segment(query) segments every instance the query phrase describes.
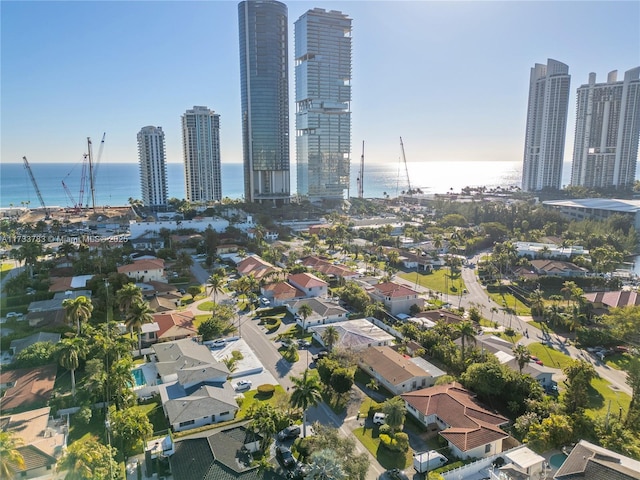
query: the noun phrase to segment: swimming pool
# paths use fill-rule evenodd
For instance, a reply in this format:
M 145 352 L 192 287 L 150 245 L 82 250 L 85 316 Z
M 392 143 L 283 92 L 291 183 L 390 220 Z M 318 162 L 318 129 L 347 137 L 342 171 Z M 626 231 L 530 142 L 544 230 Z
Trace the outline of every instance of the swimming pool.
M 567 455 L 560 453 L 561 454 L 556 454 L 550 457 L 549 462 L 551 466 L 555 469 L 559 469 L 567 458 Z
M 141 386 L 146 385 L 146 380 L 143 371 L 139 368 L 137 369 L 132 370 L 132 374 L 135 380 L 135 386 Z

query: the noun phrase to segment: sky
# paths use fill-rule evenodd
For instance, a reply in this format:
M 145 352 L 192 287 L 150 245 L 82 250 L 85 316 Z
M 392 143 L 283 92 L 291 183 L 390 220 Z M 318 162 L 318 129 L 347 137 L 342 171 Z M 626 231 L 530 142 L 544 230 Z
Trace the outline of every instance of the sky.
M 605 81 L 609 71 L 618 69 L 620 80 L 625 71 L 640 65 L 640 1 L 330 1 L 287 1 L 289 19 L 290 119 L 291 140 L 295 139 L 293 42 L 295 21 L 307 10 L 317 7 L 342 11 L 352 17 L 352 161 L 358 161 L 364 140 L 366 163 L 397 162 L 401 154 L 399 136 L 403 138 L 407 161 L 522 160 L 530 68 L 553 58 L 569 65 L 571 87 L 565 161 L 572 159 L 575 116 L 575 90 L 595 71 L 598 81 Z M 80 162 L 86 150 L 86 138 L 92 136 L 95 156 L 98 143 L 106 131 L 102 162 L 137 163 L 137 132 L 146 125 L 161 126 L 165 133 L 168 162 L 182 162 L 181 114 L 195 105 L 205 105 L 221 115 L 221 155 L 223 163 L 242 163 L 237 8 L 237 1 L 0 1 L 1 38 L 0 133 L 2 162 L 20 162 L 25 154 L 31 163 Z M 291 169 L 295 169 L 295 141 L 291 143 Z

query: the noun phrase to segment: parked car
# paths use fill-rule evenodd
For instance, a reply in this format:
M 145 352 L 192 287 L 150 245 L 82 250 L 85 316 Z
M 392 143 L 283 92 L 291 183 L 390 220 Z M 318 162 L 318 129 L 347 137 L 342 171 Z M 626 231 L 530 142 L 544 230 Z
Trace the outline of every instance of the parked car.
M 291 425 L 278 432 L 277 436 L 278 440 L 282 441 L 293 438 L 297 438 L 301 432 L 301 427 L 298 425 Z
M 551 384 L 553 385 L 546 385 L 545 388 L 545 393 L 549 394 L 547 395 L 557 396 L 559 395 L 559 391 L 557 385 Z
M 311 342 L 310 342 L 307 340 L 303 339 L 299 339 L 297 343 L 298 343 L 299 348 L 307 348 L 311 346 Z
M 313 361 L 316 362 L 321 359 L 327 357 L 329 354 L 329 352 L 325 351 L 320 351 L 319 353 L 312 357 Z
M 387 477 L 388 478 L 392 480 L 409 480 L 409 477 L 401 470 L 397 468 L 393 468 L 395 469 L 387 470 L 385 473 Z
M 240 380 L 235 384 L 234 389 L 237 391 L 247 390 L 251 388 L 252 384 L 253 383 L 249 380 Z
M 373 416 L 373 423 L 377 425 L 383 425 L 386 423 L 385 418 L 386 418 L 386 414 L 381 412 L 376 412 Z
M 296 460 L 293 456 L 291 450 L 287 446 L 281 445 L 277 447 L 276 452 L 282 463 L 285 468 L 290 469 L 296 466 Z
M 223 339 L 216 339 L 211 343 L 211 347 L 214 348 L 221 348 L 225 346 L 226 345 L 226 341 Z
M 13 312 L 9 312 L 4 316 L 7 318 L 21 317 L 23 314 L 21 313 Z
M 260 298 L 260 303 L 265 307 L 269 307 L 270 305 L 270 300 L 265 297 L 261 297 L 263 298 Z

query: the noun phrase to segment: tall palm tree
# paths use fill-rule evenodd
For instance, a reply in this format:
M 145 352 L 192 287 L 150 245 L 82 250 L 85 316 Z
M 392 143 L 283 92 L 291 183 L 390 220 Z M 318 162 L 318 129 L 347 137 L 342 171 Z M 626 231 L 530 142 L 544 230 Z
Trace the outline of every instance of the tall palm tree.
M 133 304 L 130 309 L 129 314 L 125 320 L 125 325 L 129 328 L 132 338 L 134 327 L 137 331 L 138 335 L 138 340 L 139 354 L 141 355 L 142 340 L 141 331 L 142 324 L 152 323 L 154 319 L 153 315 L 153 311 L 150 307 L 148 302 L 144 301 L 140 301 Z
M 119 309 L 125 319 L 129 316 L 132 306 L 136 303 L 143 301 L 142 291 L 141 288 L 132 283 L 126 283 L 116 294 L 116 300 Z
M 313 312 L 313 310 L 307 303 L 303 304 L 298 308 L 298 312 L 302 317 L 306 325 L 306 320 Z
M 0 478 L 4 478 L 11 479 L 15 478 L 16 473 L 14 469 L 18 468 L 21 470 L 25 468 L 25 464 L 24 459 L 18 448 L 24 444 L 23 440 L 15 435 L 15 433 L 10 431 L 0 431 Z
M 60 342 L 60 346 L 58 352 L 60 365 L 71 372 L 72 395 L 75 399 L 75 388 L 76 384 L 75 377 L 75 370 L 78 368 L 80 360 L 87 357 L 88 349 L 87 344 L 84 338 L 80 337 L 76 337 L 72 338 L 64 339 Z
M 210 290 L 211 295 L 212 293 L 214 303 L 217 303 L 217 294 L 222 292 L 223 282 L 224 284 L 224 279 L 220 275 L 214 274 L 209 277 L 207 281 L 207 286 Z
M 539 289 L 536 289 L 529 295 L 529 299 L 531 303 L 531 310 L 533 315 L 542 315 L 544 308 L 544 300 L 543 291 Z
M 475 330 L 473 324 L 469 321 L 464 321 L 455 325 L 455 331 L 460 334 L 462 347 L 461 352 L 461 357 L 463 366 L 465 362 L 465 358 L 466 348 L 465 344 L 467 340 L 475 344 Z
M 382 410 L 385 414 L 385 422 L 394 432 L 400 430 L 404 422 L 406 411 L 405 402 L 399 395 L 388 400 L 386 400 L 382 406 Z
M 306 418 L 307 410 L 309 407 L 317 405 L 321 400 L 321 385 L 318 377 L 314 375 L 310 376 L 309 373 L 309 369 L 306 369 L 301 377 L 292 376 L 290 377 L 294 385 L 290 400 L 291 405 L 297 408 L 301 408 L 303 411 L 303 436 L 306 436 Z
M 517 362 L 519 367 L 519 372 L 522 374 L 523 367 L 530 361 L 531 355 L 527 347 L 521 344 L 517 344 L 513 349 L 513 355 Z
M 330 352 L 339 339 L 339 334 L 337 329 L 333 325 L 329 325 L 322 333 L 322 340 L 326 346 Z
M 564 296 L 567 301 L 567 307 L 569 304 L 569 300 L 571 299 L 573 292 L 577 287 L 576 283 L 572 281 L 565 281 L 561 290 Z
M 93 309 L 93 305 L 87 297 L 83 296 L 79 296 L 74 299 L 65 299 L 62 303 L 62 305 L 65 310 L 65 317 L 68 322 L 77 326 L 77 335 L 81 335 L 81 325 L 90 319 Z

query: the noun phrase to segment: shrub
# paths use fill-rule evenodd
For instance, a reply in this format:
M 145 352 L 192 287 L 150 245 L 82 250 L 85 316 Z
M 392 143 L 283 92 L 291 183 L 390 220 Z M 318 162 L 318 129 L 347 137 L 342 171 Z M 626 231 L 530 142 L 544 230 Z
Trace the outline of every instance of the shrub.
M 257 391 L 259 395 L 262 395 L 267 396 L 272 395 L 275 391 L 275 386 L 270 384 L 262 384 L 257 387 Z
M 391 427 L 389 425 L 385 424 L 384 424 L 379 427 L 379 434 L 381 435 L 383 434 L 390 435 L 391 431 Z
M 409 439 L 408 434 L 407 434 L 403 432 L 400 432 L 396 433 L 394 438 L 397 443 L 397 447 L 400 452 L 407 452 L 409 449 Z
M 267 322 L 267 330 L 270 332 L 272 332 L 276 330 L 280 327 L 281 323 L 281 320 L 278 318 L 275 319 L 277 320 L 273 323 Z

